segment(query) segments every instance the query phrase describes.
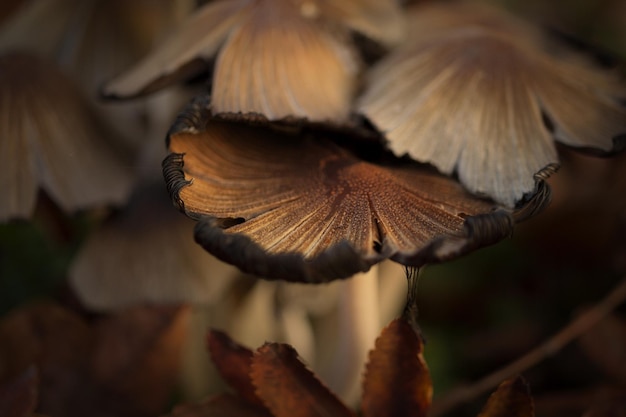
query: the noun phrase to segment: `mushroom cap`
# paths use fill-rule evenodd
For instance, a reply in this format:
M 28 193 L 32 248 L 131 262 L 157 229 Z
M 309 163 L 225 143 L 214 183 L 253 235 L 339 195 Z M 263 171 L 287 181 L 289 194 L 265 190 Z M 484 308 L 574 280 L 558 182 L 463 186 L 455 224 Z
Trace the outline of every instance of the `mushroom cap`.
M 44 2 L 29 1 L 0 28 L 0 50 L 17 50 L 32 51 L 56 61 L 81 89 L 103 120 L 120 136 L 124 139 L 128 147 L 138 147 L 149 137 L 155 136 L 149 130 L 159 123 L 153 119 L 154 106 L 161 106 L 163 95 L 153 97 L 149 100 L 137 100 L 114 104 L 105 102 L 98 97 L 98 91 L 104 81 L 119 73 L 148 53 L 157 40 L 167 33 L 195 7 L 195 0 L 137 0 L 133 1 L 119 0 L 93 1 L 75 0 L 48 0 Z
M 608 154 L 622 149 L 626 143 L 626 108 L 618 101 L 626 96 L 626 90 L 615 74 L 595 67 L 580 56 L 549 43 L 539 32 L 512 17 L 480 8 L 473 10 L 470 6 L 428 5 L 414 8 L 409 18 L 411 25 L 410 40 L 376 65 L 367 76 L 367 88 L 356 106 L 387 139 L 389 148 L 398 156 L 407 155 L 418 161 L 433 164 L 441 173 L 458 175 L 460 181 L 473 193 L 486 196 L 512 208 L 535 190 L 535 174 L 559 163 L 554 140 L 582 150 Z
M 236 269 L 208 256 L 192 239 L 193 222 L 173 210 L 161 184 L 146 183 L 136 190 L 128 206 L 103 223 L 87 240 L 79 251 L 70 268 L 69 275 L 70 284 L 82 302 L 93 311 L 111 311 L 133 306 L 149 304 L 164 305 L 185 303 L 195 305 L 207 305 L 215 301 L 240 273 Z
M 129 193 L 133 180 L 129 162 L 115 146 L 116 139 L 97 117 L 71 81 L 50 62 L 27 54 L 9 53 L 0 57 L 0 164 L 3 168 L 0 178 L 0 185 L 5 195 L 0 204 L 0 222 L 16 218 L 28 218 L 33 212 L 38 191 L 42 188 L 66 213 L 95 206 L 124 204 Z
M 416 266 L 446 260 L 480 247 L 494 243 L 511 234 L 515 213 L 501 209 L 493 202 L 472 196 L 458 183 L 414 162 L 394 159 L 388 164 L 366 162 L 320 134 L 310 133 L 296 138 L 270 130 L 214 120 L 202 98 L 183 112 L 169 134 L 169 155 L 163 163 L 164 177 L 173 200 L 180 210 L 197 220 L 195 238 L 207 251 L 247 272 L 266 278 L 306 282 L 321 282 L 353 275 L 386 258 L 408 265 Z M 550 194 L 541 180 L 538 184 L 542 198 L 528 204 L 535 208 L 540 207 Z
M 389 44 L 396 42 L 403 36 L 403 16 L 394 1 L 351 0 L 339 3 L 328 0 L 219 0 L 207 4 L 199 10 L 170 38 L 150 55 L 127 72 L 109 82 L 103 89 L 104 96 L 123 98 L 150 93 L 198 70 L 199 61 L 215 59 L 212 81 L 212 114 L 232 118 L 276 121 L 285 120 L 296 121 L 305 120 L 342 124 L 349 116 L 360 64 L 349 36 L 349 29 L 357 30 Z

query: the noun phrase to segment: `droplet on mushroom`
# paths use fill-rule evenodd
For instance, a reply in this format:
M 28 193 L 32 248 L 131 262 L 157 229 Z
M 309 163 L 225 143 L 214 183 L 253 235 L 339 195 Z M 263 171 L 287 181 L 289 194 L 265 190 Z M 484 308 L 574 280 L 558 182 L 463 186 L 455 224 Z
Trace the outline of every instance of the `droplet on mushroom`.
M 213 114 L 231 118 L 277 121 L 284 120 L 307 120 L 321 122 L 343 123 L 349 114 L 360 64 L 350 37 L 350 28 L 390 43 L 400 37 L 403 18 L 397 5 L 392 1 L 373 2 L 369 0 L 352 0 L 340 6 L 330 1 L 263 0 L 259 1 L 212 1 L 199 10 L 179 30 L 153 53 L 127 72 L 109 82 L 103 89 L 104 96 L 124 98 L 149 93 L 195 71 L 199 61 L 215 59 L 212 79 L 211 104 Z M 388 34 L 378 27 L 384 21 L 395 33 Z
M 411 266 L 441 261 L 496 242 L 510 234 L 514 223 L 511 211 L 500 210 L 493 202 L 472 196 L 458 183 L 417 164 L 395 160 L 387 165 L 364 161 L 321 135 L 311 133 L 294 139 L 288 135 L 263 129 L 214 120 L 202 103 L 195 102 L 181 116 L 168 137 L 170 154 L 164 162 L 164 173 L 172 198 L 182 211 L 197 220 L 196 239 L 207 251 L 247 272 L 268 278 L 310 282 L 319 282 L 348 277 L 386 258 Z
M 97 206 L 123 204 L 126 200 L 133 180 L 128 159 L 115 146 L 116 139 L 91 110 L 90 106 L 68 78 L 50 62 L 33 56 L 19 53 L 10 53 L 0 57 L 0 164 L 3 168 L 0 177 L 0 185 L 4 196 L 0 201 L 0 221 L 30 217 L 35 207 L 37 193 L 41 188 L 63 211 L 70 212 Z
M 592 150 L 597 153 L 610 153 L 624 147 L 626 128 L 626 108 L 618 101 L 626 96 L 626 90 L 614 73 L 594 67 L 591 62 L 550 41 L 534 28 L 508 15 L 467 5 L 427 5 L 413 8 L 408 19 L 411 27 L 408 42 L 380 62 L 368 75 L 366 90 L 357 107 L 387 138 L 389 148 L 398 156 L 407 155 L 418 161 L 430 163 L 444 174 L 458 174 L 458 178 L 471 192 L 489 197 L 511 208 L 535 191 L 536 174 L 559 165 L 554 140 L 582 150 Z

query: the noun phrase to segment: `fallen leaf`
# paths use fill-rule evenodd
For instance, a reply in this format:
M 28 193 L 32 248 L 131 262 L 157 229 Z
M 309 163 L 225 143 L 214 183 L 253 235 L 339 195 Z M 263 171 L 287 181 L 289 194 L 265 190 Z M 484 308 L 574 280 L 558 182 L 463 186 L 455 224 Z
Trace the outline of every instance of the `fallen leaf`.
M 385 328 L 377 340 L 374 349 L 370 354 L 364 378 L 362 409 L 364 417 L 400 416 L 405 417 L 413 416 L 418 417 L 426 416 L 431 403 L 432 393 L 432 384 L 427 366 L 422 355 L 423 347 L 421 338 L 410 323 L 403 319 L 396 319 Z
M 527 384 L 521 375 L 513 378 L 508 379 L 501 383 L 497 390 L 490 396 L 486 404 L 478 416 L 479 417 L 534 417 L 534 404 Z
M 225 382 L 241 397 L 248 402 L 262 407 L 264 406 L 255 393 L 255 388 L 250 379 L 251 365 L 254 352 L 236 343 L 225 333 L 215 330 L 210 330 L 208 337 L 208 349 L 212 359 L 219 373 Z
M 92 348 L 91 332 L 87 324 L 78 316 L 51 302 L 41 302 L 27 305 L 8 314 L 0 322 L 0 381 L 12 380 L 34 364 L 39 368 L 40 378 L 39 401 L 40 410 L 51 415 L 61 415 L 73 401 L 77 393 L 86 390 L 84 382 L 86 379 L 87 357 Z
M 256 387 L 258 396 L 275 417 L 315 417 L 330 416 L 337 417 L 354 415 L 327 387 L 323 385 L 305 365 L 300 361 L 294 348 L 288 345 L 275 343 L 267 343 L 256 351 L 252 363 L 251 380 Z
M 111 316 L 98 317 L 89 322 L 79 315 L 51 302 L 25 305 L 0 320 L 0 382 L 14 378 L 34 363 L 40 371 L 39 398 L 38 411 L 52 416 L 129 417 L 153 416 L 163 411 L 168 404 L 178 372 L 179 355 L 185 329 L 186 309 L 139 307 Z
M 125 398 L 139 410 L 147 415 L 153 415 L 163 411 L 169 403 L 171 393 L 174 388 L 180 364 L 181 351 L 188 315 L 188 309 L 173 307 L 136 307 L 104 319 L 95 328 L 96 347 L 91 360 L 94 380 L 99 384 L 115 393 L 122 403 Z

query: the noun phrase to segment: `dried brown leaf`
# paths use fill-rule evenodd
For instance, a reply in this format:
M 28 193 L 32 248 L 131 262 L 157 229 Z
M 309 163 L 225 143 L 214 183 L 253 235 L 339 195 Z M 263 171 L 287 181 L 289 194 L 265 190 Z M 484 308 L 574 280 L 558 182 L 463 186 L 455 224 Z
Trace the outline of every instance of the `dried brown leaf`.
M 136 307 L 107 318 L 98 323 L 95 328 L 96 347 L 91 357 L 91 364 L 95 382 L 116 394 L 119 399 L 127 399 L 138 412 L 148 415 L 153 415 L 162 411 L 168 404 L 171 393 L 175 385 L 179 369 L 189 310 L 185 308 L 171 307 Z
M 257 390 L 257 395 L 271 412 L 274 417 L 296 417 L 355 416 L 327 387 L 323 385 L 299 359 L 296 351 L 290 345 L 271 343 L 263 346 L 257 350 L 253 358 L 252 365 L 251 379 Z
M 433 389 L 429 371 L 423 357 L 423 345 L 421 337 L 406 319 L 396 319 L 387 326 L 376 341 L 375 348 L 370 354 L 364 377 L 362 407 L 363 417 L 422 417 L 426 416 L 431 403 Z
M 0 56 L 0 164 L 3 168 L 0 177 L 0 184 L 5 194 L 0 204 L 0 221 L 30 217 L 34 209 L 37 192 L 42 189 L 66 212 L 109 204 L 120 204 L 126 200 L 132 184 L 132 175 L 128 161 L 114 146 L 115 138 L 99 118 L 69 78 L 50 62 L 27 54 L 12 53 Z
M 529 388 L 525 381 L 520 375 L 509 379 L 501 383 L 497 390 L 490 396 L 486 404 L 478 416 L 479 417 L 532 417 L 535 415 L 533 402 Z
M 0 321 L 0 381 L 15 377 L 34 363 L 40 371 L 39 409 L 44 413 L 55 416 L 60 415 L 69 417 L 90 415 L 96 417 L 108 415 L 141 417 L 162 412 L 168 403 L 171 390 L 178 374 L 178 360 L 185 327 L 186 311 L 175 308 L 137 308 L 112 317 L 99 318 L 88 324 L 81 316 L 52 303 L 43 303 L 26 306 L 9 314 Z
M 39 409 L 51 415 L 71 415 L 69 408 L 74 407 L 79 393 L 85 394 L 91 390 L 92 385 L 88 383 L 88 358 L 93 346 L 92 334 L 88 325 L 78 316 L 51 302 L 41 302 L 27 305 L 8 314 L 0 322 L 0 379 L 13 378 L 34 364 L 39 370 L 41 384 L 39 390 Z
M 0 382 L 15 378 L 34 363 L 40 370 L 41 378 L 51 382 L 60 391 L 67 388 L 66 383 L 75 377 L 76 369 L 85 367 L 85 358 L 91 350 L 92 346 L 91 333 L 87 324 L 77 316 L 53 303 L 47 302 L 29 304 L 4 316 L 0 322 Z M 43 391 L 41 395 L 44 400 L 47 393 Z M 47 373 L 53 367 L 57 372 Z
M 31 417 L 36 407 L 38 398 L 38 387 L 39 380 L 36 368 L 32 365 L 14 379 L 0 385 L 0 416 L 5 417 Z
M 210 330 L 208 337 L 208 348 L 213 362 L 224 381 L 243 399 L 249 403 L 263 407 L 263 404 L 255 394 L 255 388 L 250 379 L 251 365 L 254 352 L 236 343 L 225 333 L 215 330 Z

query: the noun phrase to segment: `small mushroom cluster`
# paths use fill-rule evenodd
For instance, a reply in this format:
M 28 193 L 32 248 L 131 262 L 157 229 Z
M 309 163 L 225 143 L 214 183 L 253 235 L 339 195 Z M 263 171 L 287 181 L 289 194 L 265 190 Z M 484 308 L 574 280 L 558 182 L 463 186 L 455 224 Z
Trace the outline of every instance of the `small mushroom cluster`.
M 338 2 L 327 0 L 214 0 L 201 8 L 152 54 L 102 88 L 105 96 L 123 98 L 150 93 L 201 70 L 210 73 L 210 86 L 183 111 L 167 134 L 169 154 L 163 163 L 164 176 L 173 201 L 182 212 L 197 220 L 195 238 L 207 251 L 245 271 L 266 278 L 315 283 L 348 277 L 386 259 L 415 267 L 456 257 L 510 236 L 515 223 L 536 214 L 550 201 L 550 189 L 544 180 L 560 166 L 556 143 L 604 156 L 623 149 L 626 137 L 626 89 L 616 73 L 599 65 L 538 28 L 505 13 L 472 4 L 426 3 L 404 9 L 395 1 L 354 0 Z
M 168 128 L 155 115 L 167 114 L 166 119 L 174 117 L 177 108 L 189 98 L 177 99 L 177 94 L 167 94 L 145 100 L 113 105 L 96 100 L 97 86 L 147 53 L 154 39 L 192 9 L 192 1 L 129 2 L 122 0 L 109 1 L 52 0 L 44 2 L 19 2 L 0 22 L 0 182 L 4 193 L 0 203 L 0 226 L 43 225 L 43 234 L 53 247 L 72 240 L 72 258 L 67 276 L 82 303 L 95 310 L 113 310 L 143 303 L 206 303 L 220 290 L 212 284 L 221 282 L 208 277 L 221 272 L 219 262 L 213 258 L 198 256 L 202 249 L 188 239 L 194 223 L 172 211 L 161 181 L 158 165 L 164 154 L 161 145 L 155 160 L 152 136 Z M 74 232 L 73 221 L 84 218 L 94 232 L 85 240 L 85 231 Z M 26 280 L 25 273 L 15 272 L 15 280 Z M 45 265 L 45 261 L 32 258 L 32 263 Z M 151 215 L 144 215 L 146 205 Z

